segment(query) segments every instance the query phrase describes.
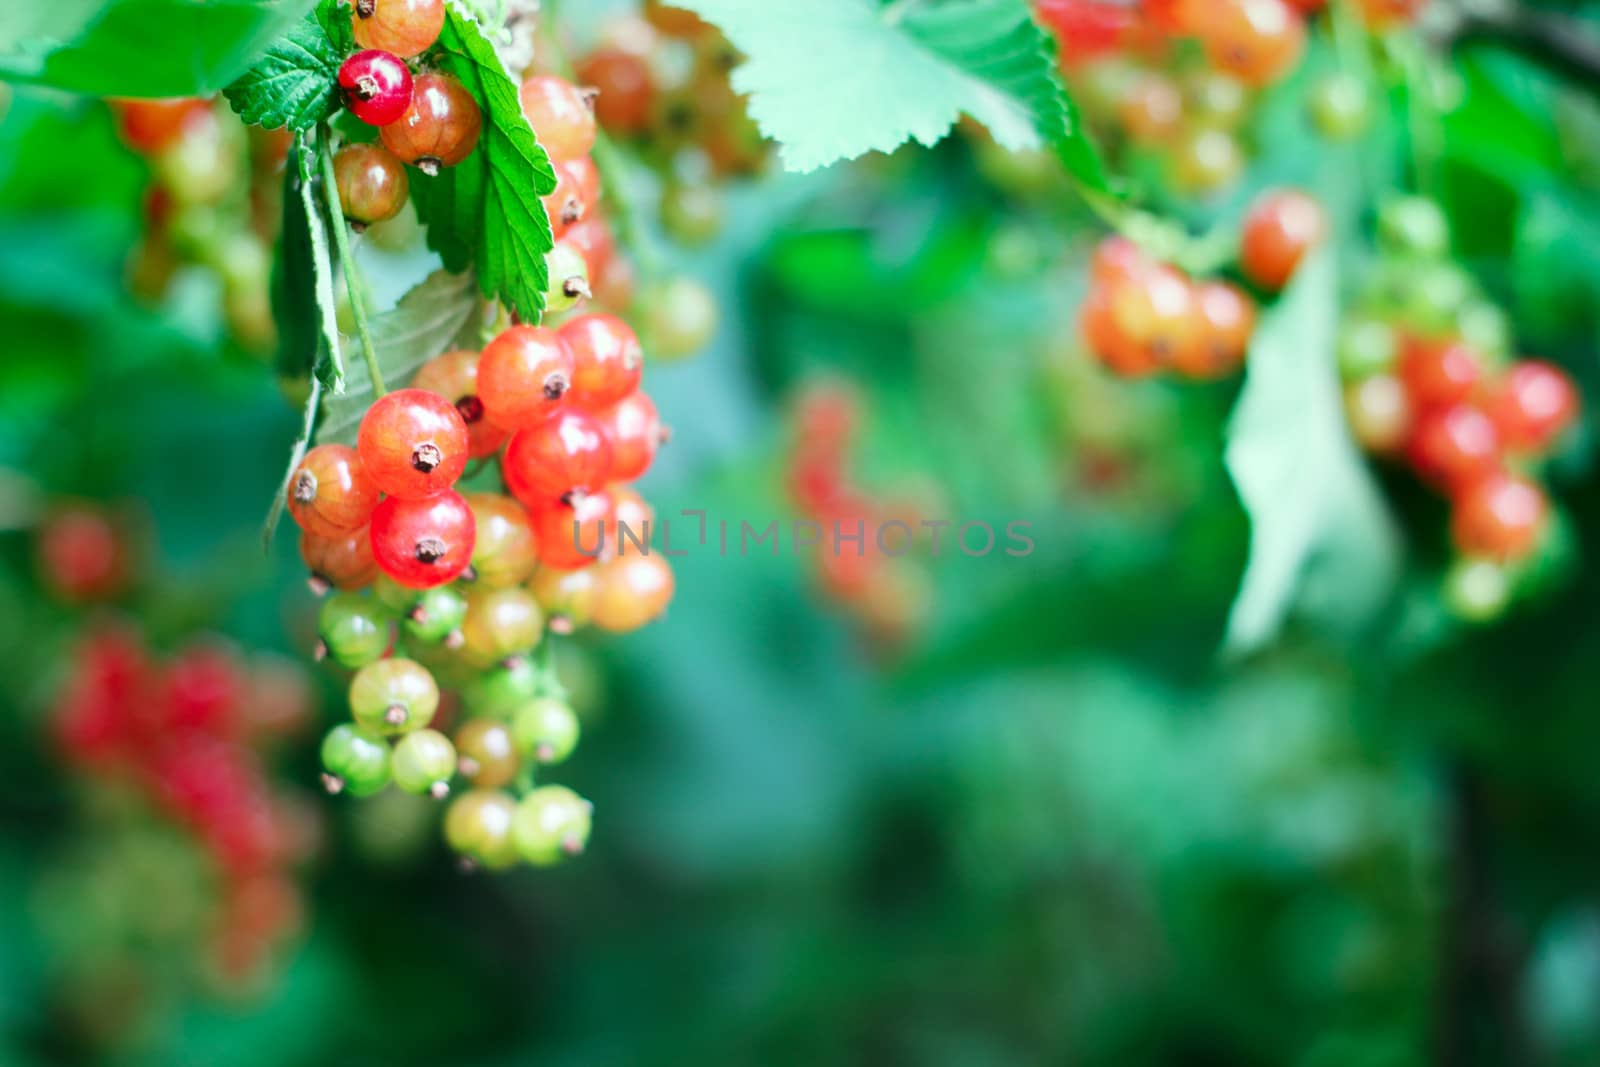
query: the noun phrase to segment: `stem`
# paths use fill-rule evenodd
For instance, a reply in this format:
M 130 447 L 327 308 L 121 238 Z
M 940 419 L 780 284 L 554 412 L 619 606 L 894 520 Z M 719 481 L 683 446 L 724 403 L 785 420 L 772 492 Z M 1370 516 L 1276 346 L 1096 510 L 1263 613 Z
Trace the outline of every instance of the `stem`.
M 1430 58 L 1420 39 L 1413 36 L 1394 38 L 1391 44 L 1392 52 L 1404 75 L 1408 117 L 1408 139 L 1412 161 L 1414 184 L 1418 192 L 1430 196 L 1435 187 L 1436 163 L 1442 151 L 1442 122 L 1435 96 L 1434 73 L 1430 66 Z
M 364 279 L 351 251 L 347 225 L 338 196 L 331 143 L 331 131 L 325 123 L 319 126 L 319 150 L 321 158 L 324 200 L 329 214 L 339 260 L 345 277 L 346 286 L 364 358 L 376 396 L 381 397 L 387 392 L 370 334 L 366 311 Z

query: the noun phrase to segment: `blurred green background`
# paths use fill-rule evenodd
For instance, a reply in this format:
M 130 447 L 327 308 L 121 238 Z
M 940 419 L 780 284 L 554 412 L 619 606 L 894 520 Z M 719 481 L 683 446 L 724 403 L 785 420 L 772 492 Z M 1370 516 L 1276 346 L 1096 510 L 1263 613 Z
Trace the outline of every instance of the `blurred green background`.
M 1240 385 L 1128 384 L 1066 371 L 1089 249 L 1104 232 L 1057 177 L 1023 181 L 970 138 L 731 188 L 723 236 L 692 252 L 651 233 L 659 261 L 711 285 L 722 313 L 715 346 L 688 363 L 650 366 L 645 382 L 675 434 L 643 488 L 664 516 L 688 507 L 733 520 L 786 520 L 787 414 L 798 386 L 826 373 L 858 384 L 868 427 L 856 461 L 868 486 L 932 480 L 961 519 L 1031 522 L 1037 550 L 1028 558 L 945 556 L 932 564 L 932 599 L 911 639 L 889 651 L 821 595 L 803 557 L 693 553 L 677 563 L 678 594 L 665 620 L 629 638 L 578 639 L 564 666 L 584 699 L 585 742 L 560 777 L 597 805 L 589 854 L 556 870 L 460 875 L 419 802 L 321 799 L 329 837 L 310 879 L 305 935 L 259 990 L 219 997 L 158 955 L 132 987 L 96 973 L 128 911 L 159 907 L 119 838 L 51 751 L 41 724 L 82 619 L 40 591 L 30 531 L 42 501 L 79 497 L 135 506 L 150 534 L 136 610 L 157 646 L 216 629 L 251 647 L 304 656 L 313 610 L 289 529 L 263 558 L 257 535 L 299 420 L 268 365 L 228 340 L 205 280 L 182 283 L 155 309 L 127 296 L 124 266 L 141 233 L 146 166 L 118 144 L 104 103 L 16 86 L 0 123 L 0 865 L 0 1062 L 165 1064 L 1030 1064 L 1360 1067 L 1600 1062 L 1600 803 L 1595 546 L 1600 505 L 1582 446 L 1563 459 L 1556 482 L 1573 536 L 1563 578 L 1490 628 L 1447 623 L 1434 591 L 1444 555 L 1443 513 L 1401 478 L 1384 478 L 1406 532 L 1405 577 L 1378 623 L 1340 631 L 1299 623 L 1252 655 L 1219 654 L 1250 531 L 1221 463 L 1227 414 Z M 1455 57 L 1461 100 L 1441 121 L 1437 185 L 1465 264 L 1513 318 L 1523 349 L 1560 362 L 1595 396 L 1600 267 L 1600 118 L 1593 97 L 1490 45 Z M 1299 181 L 1333 205 L 1353 290 L 1377 192 L 1405 183 L 1409 165 L 1389 123 L 1354 145 L 1330 148 L 1307 130 L 1292 83 L 1257 116 L 1249 177 L 1222 201 L 1157 205 L 1200 221 L 1235 219 L 1260 187 Z M 429 266 L 419 253 L 363 248 L 379 300 L 392 300 Z M 98 869 L 92 892 L 53 894 L 53 875 L 74 862 Z M 306 737 L 279 774 L 315 788 L 314 740 Z M 332 671 L 322 674 L 324 722 L 341 715 Z M 649 205 L 654 178 L 632 167 L 636 198 Z

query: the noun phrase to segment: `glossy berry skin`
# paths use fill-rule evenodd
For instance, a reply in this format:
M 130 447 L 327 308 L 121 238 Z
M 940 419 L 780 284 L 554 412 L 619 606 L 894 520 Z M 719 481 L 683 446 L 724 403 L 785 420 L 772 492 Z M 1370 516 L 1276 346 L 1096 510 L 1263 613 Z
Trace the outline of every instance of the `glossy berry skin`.
M 540 697 L 518 708 L 512 717 L 510 729 L 516 751 L 525 757 L 547 764 L 564 762 L 576 747 L 581 733 L 579 720 L 568 702 L 552 697 Z
M 481 353 L 478 368 L 478 386 L 486 417 L 501 428 L 512 430 L 537 423 L 559 408 L 572 386 L 574 375 L 573 356 L 561 334 L 547 327 L 513 326 L 499 334 Z
M 400 585 L 418 589 L 432 588 L 454 580 L 469 566 L 475 540 L 475 523 L 471 510 L 460 495 L 450 489 L 428 498 L 413 501 L 391 496 L 385 499 L 374 512 L 371 528 L 373 557 L 382 571 Z
M 1466 403 L 1420 415 L 1407 444 L 1408 457 L 1421 477 L 1449 491 L 1454 491 L 1494 474 L 1499 470 L 1502 460 L 1501 442 L 1493 422 L 1479 409 Z
M 599 91 L 594 100 L 594 114 L 599 124 L 614 134 L 627 135 L 643 132 L 648 125 L 653 111 L 655 92 L 649 61 L 646 56 L 619 47 L 605 47 L 592 53 L 576 68 L 580 83 Z
M 663 439 L 663 433 L 655 403 L 644 391 L 636 391 L 598 414 L 597 418 L 610 444 L 611 454 L 610 479 L 615 482 L 631 482 L 647 472 Z
M 583 493 L 599 489 L 609 480 L 612 468 L 611 447 L 601 424 L 595 417 L 577 409 L 556 411 L 544 420 L 515 434 L 507 446 L 502 462 L 502 469 L 508 490 L 528 507 L 538 507 L 573 493 Z
M 452 802 L 444 820 L 444 834 L 446 842 L 452 850 L 491 869 L 500 869 L 515 864 L 517 856 L 511 833 L 517 802 L 504 793 L 493 789 L 475 789 L 463 794 Z
M 1577 390 L 1564 371 L 1550 363 L 1530 360 L 1517 363 L 1490 389 L 1484 405 L 1509 451 L 1537 454 L 1547 451 L 1577 417 L 1579 406 Z
M 527 585 L 547 616 L 549 629 L 556 634 L 569 634 L 587 625 L 591 619 L 594 594 L 597 586 L 594 569 L 562 570 L 542 565 Z
M 1254 329 L 1256 315 L 1254 303 L 1246 294 L 1230 283 L 1211 281 L 1195 286 L 1195 301 L 1201 328 L 1195 342 L 1175 351 L 1172 358 L 1172 369 L 1187 377 L 1201 379 L 1219 378 L 1237 370 L 1244 361 Z
M 529 510 L 537 541 L 541 568 L 569 571 L 591 566 L 614 541 L 610 530 L 614 501 L 609 491 L 585 494 L 569 504 L 553 500 L 544 506 Z
M 445 585 L 425 590 L 409 608 L 403 624 L 408 637 L 426 644 L 431 644 L 446 640 L 459 631 L 467 611 L 466 597 L 453 586 Z
M 391 123 L 383 127 L 380 135 L 385 147 L 403 162 L 415 165 L 426 174 L 435 176 L 441 168 L 456 165 L 468 157 L 476 146 L 482 128 L 482 116 L 477 102 L 457 78 L 447 74 L 428 73 L 417 77 L 408 108 Z
M 363 465 L 372 483 L 385 494 L 404 499 L 420 499 L 449 488 L 461 477 L 470 454 L 470 441 L 466 425 L 454 403 L 436 393 L 414 388 L 390 392 L 374 402 L 361 421 L 356 445 Z
M 357 669 L 381 658 L 388 650 L 393 640 L 393 629 L 388 612 L 373 598 L 351 592 L 338 592 L 326 599 L 319 611 L 318 621 L 319 651 L 344 668 Z
M 586 845 L 591 829 L 592 805 L 569 789 L 561 786 L 544 786 L 531 791 L 518 804 L 513 821 L 512 834 L 518 854 L 524 861 L 536 866 L 548 866 L 560 862 L 563 858 L 581 853 Z
M 564 324 L 558 331 L 573 357 L 574 372 L 570 397 L 571 403 L 590 409 L 600 409 L 615 403 L 638 387 L 643 372 L 643 351 L 637 335 L 623 320 L 611 314 L 596 313 L 579 316 Z
M 521 765 L 510 727 L 503 722 L 492 718 L 478 717 L 470 720 L 457 730 L 454 739 L 460 773 L 476 788 L 498 788 L 511 783 L 520 769 Z
M 466 493 L 465 498 L 475 518 L 476 533 L 471 565 L 476 573 L 476 584 L 490 588 L 501 588 L 518 585 L 528 580 L 537 564 L 537 543 L 527 511 L 520 503 L 500 493 Z
M 1456 547 L 1464 554 L 1509 562 L 1524 559 L 1538 546 L 1548 510 L 1545 494 L 1537 485 L 1525 479 L 1510 475 L 1494 475 L 1476 482 L 1455 496 L 1451 530 Z
M 352 13 L 352 26 L 355 42 L 362 48 L 383 50 L 404 59 L 412 58 L 431 47 L 439 37 L 445 18 L 444 0 L 355 0 Z
M 1399 377 L 1406 387 L 1414 406 L 1419 410 L 1429 410 L 1446 407 L 1472 399 L 1478 390 L 1483 376 L 1481 362 L 1477 354 L 1459 342 L 1435 343 L 1412 341 L 1405 345 L 1398 366 Z
M 658 551 L 645 554 L 629 551 L 602 564 L 597 574 L 598 583 L 592 611 L 592 624 L 603 630 L 620 633 L 636 630 L 660 617 L 666 609 L 674 593 L 674 578 L 669 564 Z
M 411 387 L 439 394 L 453 403 L 467 427 L 469 439 L 469 454 L 471 458 L 479 458 L 496 453 L 509 437 L 509 433 L 486 419 L 484 406 L 478 395 L 478 381 L 479 353 L 468 350 L 453 350 L 434 358 L 423 365 L 412 380 Z
M 1240 266 L 1247 278 L 1268 292 L 1279 292 L 1288 282 L 1305 256 L 1326 234 L 1326 220 L 1320 204 L 1306 194 L 1293 190 L 1279 190 L 1265 193 L 1256 201 L 1245 221 L 1242 236 Z
M 1299 62 L 1304 51 L 1306 35 L 1302 18 L 1283 0 L 1187 0 L 1186 7 L 1195 14 L 1189 16 L 1191 30 L 1198 36 L 1212 66 L 1251 86 L 1266 86 L 1282 80 Z
M 420 729 L 404 735 L 395 744 L 391 757 L 391 771 L 395 784 L 405 792 L 420 795 L 429 795 L 441 800 L 449 791 L 448 781 L 455 773 L 457 766 L 457 754 L 450 740 L 442 733 L 429 729 Z
M 412 75 L 404 62 L 393 54 L 375 49 L 368 49 L 354 54 L 345 60 L 338 71 L 338 83 L 346 106 L 357 119 L 371 126 L 385 127 L 401 118 L 411 105 L 414 88 Z
M 1175 269 L 1164 265 L 1154 265 L 1137 278 L 1111 288 L 1105 312 L 1105 323 L 1098 328 L 1105 332 L 1110 367 L 1119 373 L 1136 376 L 1167 366 L 1176 353 L 1199 341 L 1202 325 L 1196 311 L 1195 291 L 1188 278 Z
M 371 796 L 381 791 L 390 782 L 390 748 L 382 737 L 363 731 L 350 724 L 341 724 L 327 734 L 321 746 L 320 755 L 325 774 L 325 783 L 331 792 L 346 792 L 355 797 Z
M 542 638 L 544 622 L 543 613 L 533 595 L 521 587 L 498 589 L 475 589 L 469 594 L 467 612 L 461 627 L 464 640 L 459 654 L 470 664 L 484 668 L 532 650 Z
M 553 249 L 546 257 L 546 265 L 549 284 L 545 294 L 545 309 L 547 313 L 558 314 L 569 310 L 592 295 L 588 279 L 588 268 L 587 261 L 579 250 L 564 241 L 557 241 Z
M 349 695 L 352 716 L 358 726 L 370 733 L 385 736 L 396 735 L 427 727 L 438 710 L 439 690 L 431 672 L 410 659 L 391 658 L 377 661 L 360 669 L 351 681 Z
M 364 527 L 348 534 L 329 538 L 320 536 L 307 531 L 302 533 L 300 544 L 301 555 L 311 574 L 314 585 L 345 590 L 359 589 L 370 585 L 379 573 L 372 551 L 369 528 Z
M 357 450 L 346 445 L 331 443 L 317 446 L 307 452 L 290 481 L 287 493 L 287 507 L 292 517 L 303 530 L 328 538 L 347 536 L 367 524 L 380 496 L 379 490 L 366 473 Z
M 408 201 L 409 183 L 404 165 L 390 152 L 378 145 L 352 143 L 344 146 L 334 155 L 334 167 L 337 190 L 345 218 L 359 228 L 396 217 Z
M 591 96 L 564 79 L 549 75 L 535 75 L 522 82 L 519 93 L 522 112 L 532 127 L 540 144 L 554 161 L 559 162 L 587 155 L 595 144 L 596 122 Z
M 1399 451 L 1410 437 L 1414 416 L 1408 393 L 1400 381 L 1388 373 L 1376 373 L 1368 376 L 1348 387 L 1344 396 L 1346 416 L 1354 439 L 1367 453 L 1388 454 Z

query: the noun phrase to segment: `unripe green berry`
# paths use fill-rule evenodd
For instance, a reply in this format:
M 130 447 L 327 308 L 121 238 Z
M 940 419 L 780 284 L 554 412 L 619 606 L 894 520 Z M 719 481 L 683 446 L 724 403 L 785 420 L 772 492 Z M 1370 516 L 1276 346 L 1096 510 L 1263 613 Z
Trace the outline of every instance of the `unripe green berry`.
M 1349 141 L 1364 132 L 1370 120 L 1370 93 L 1361 79 L 1347 72 L 1336 72 L 1322 78 L 1312 87 L 1308 100 L 1308 106 L 1314 127 L 1324 138 L 1334 141 Z
M 462 699 L 467 711 L 472 714 L 500 718 L 509 718 L 519 706 L 532 699 L 538 693 L 539 681 L 537 671 L 526 659 L 519 658 L 486 670 L 462 689 Z
M 1454 562 L 1445 576 L 1444 593 L 1446 604 L 1457 618 L 1470 623 L 1487 623 L 1500 619 L 1511 599 L 1512 585 L 1510 574 L 1502 564 L 1488 559 L 1460 558 Z
M 666 184 L 662 192 L 660 208 L 662 226 L 670 237 L 683 244 L 693 246 L 701 245 L 715 238 L 722 229 L 724 212 L 720 194 L 713 183 L 704 181 L 674 181 Z
M 715 297 L 705 285 L 692 277 L 677 275 L 652 285 L 642 296 L 642 330 L 652 357 L 664 361 L 682 359 L 704 350 L 715 334 L 720 312 Z
M 518 803 L 513 822 L 512 833 L 517 851 L 523 860 L 535 866 L 550 866 L 567 857 L 581 853 L 586 845 L 591 829 L 592 805 L 568 788 L 561 786 L 544 786 L 530 792 Z
M 559 763 L 565 760 L 575 748 L 580 738 L 580 726 L 576 715 L 568 702 L 552 697 L 540 697 L 519 707 L 512 718 L 511 727 L 514 744 L 521 755 L 549 764 Z
M 326 734 L 319 752 L 325 772 L 324 782 L 330 792 L 346 792 L 355 797 L 370 796 L 382 790 L 390 780 L 390 748 L 384 739 L 362 731 L 350 724 L 341 724 Z
M 1371 318 L 1355 318 L 1342 325 L 1337 348 L 1337 359 L 1341 376 L 1348 381 L 1359 381 L 1391 369 L 1396 361 L 1399 346 L 1395 331 L 1385 323 Z
M 436 713 L 439 701 L 439 691 L 431 672 L 410 659 L 392 658 L 377 661 L 362 668 L 352 680 L 349 695 L 352 714 L 357 724 L 371 732 L 388 736 L 410 732 L 427 726 Z
M 517 804 L 513 798 L 498 790 L 475 789 L 464 793 L 451 802 L 444 819 L 444 834 L 447 845 L 457 853 L 482 863 L 493 870 L 514 864 L 518 855 L 511 833 Z
M 319 612 L 318 629 L 320 641 L 318 652 L 326 655 L 340 665 L 352 669 L 360 668 L 381 658 L 388 649 L 393 638 L 393 631 L 388 612 L 374 599 L 357 592 L 337 592 L 326 598 Z
M 466 597 L 452 584 L 424 590 L 409 610 L 403 624 L 407 636 L 424 643 L 433 644 L 447 639 L 458 632 L 467 610 Z
M 415 794 L 427 794 L 441 799 L 448 794 L 450 778 L 454 775 L 457 764 L 456 752 L 450 740 L 441 733 L 430 729 L 420 729 L 407 734 L 396 742 L 392 756 L 391 763 L 395 784 L 404 791 Z
M 1450 250 L 1449 222 L 1438 204 L 1426 197 L 1408 196 L 1392 199 L 1380 208 L 1378 224 L 1380 246 L 1386 250 L 1404 256 L 1437 259 L 1447 256 Z
M 581 300 L 591 296 L 587 263 L 581 252 L 570 243 L 558 242 L 546 258 L 548 285 L 546 296 L 546 312 L 557 313 L 571 309 Z

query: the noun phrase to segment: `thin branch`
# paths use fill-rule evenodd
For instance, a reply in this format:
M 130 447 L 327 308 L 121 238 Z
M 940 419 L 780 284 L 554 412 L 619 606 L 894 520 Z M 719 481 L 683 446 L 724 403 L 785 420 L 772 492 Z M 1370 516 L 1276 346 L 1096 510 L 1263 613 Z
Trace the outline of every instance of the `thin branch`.
M 381 397 L 387 392 L 369 329 L 365 303 L 366 296 L 360 270 L 351 251 L 347 224 L 339 198 L 329 130 L 325 123 L 321 128 L 319 138 L 324 198 L 330 221 L 364 358 L 376 396 Z

